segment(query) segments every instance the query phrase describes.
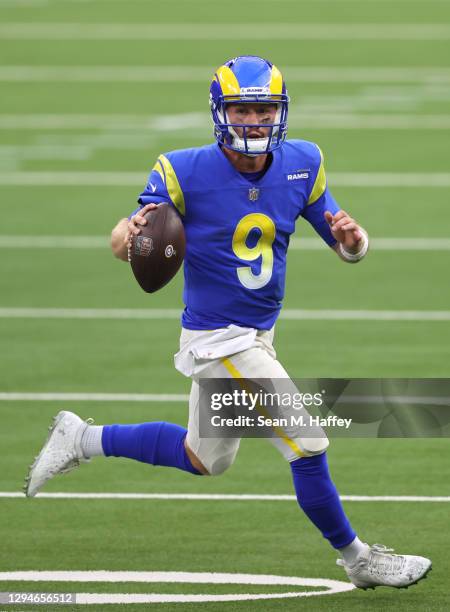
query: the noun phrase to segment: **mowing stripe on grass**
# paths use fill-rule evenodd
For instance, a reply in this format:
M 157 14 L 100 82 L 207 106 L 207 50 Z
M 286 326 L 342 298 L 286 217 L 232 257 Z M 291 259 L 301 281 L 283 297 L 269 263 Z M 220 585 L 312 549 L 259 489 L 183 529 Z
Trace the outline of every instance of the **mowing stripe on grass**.
M 252 28 L 240 23 L 221 23 L 221 27 L 217 28 L 217 23 L 163 23 L 153 24 L 131 23 L 68 23 L 38 22 L 34 23 L 11 22 L 0 25 L 0 40 L 112 40 L 117 41 L 142 40 L 148 41 L 185 40 L 271 40 L 333 40 L 338 41 L 361 40 L 425 41 L 450 40 L 450 25 L 443 23 L 428 23 L 424 24 L 404 23 L 346 23 L 342 24 L 328 23 L 252 23 Z
M 39 7 L 48 5 L 51 0 L 0 0 L 0 8 L 22 8 L 35 7 L 39 6 Z M 67 0 L 70 1 L 78 1 L 82 2 L 85 0 Z M 284 0 L 289 1 L 291 0 Z M 116 0 L 114 1 L 120 1 Z
M 134 187 L 145 184 L 148 174 L 144 172 L 96 171 L 87 172 L 81 171 L 12 171 L 10 172 L 0 172 L 0 185 L 7 186 L 79 186 L 83 187 L 90 186 L 130 186 Z M 335 187 L 342 187 L 383 188 L 387 187 L 404 188 L 435 188 L 450 187 L 450 173 L 442 172 L 429 173 L 419 172 L 400 173 L 396 172 L 330 172 L 328 176 L 329 182 Z
M 0 235 L 0 248 L 12 249 L 17 248 L 22 250 L 27 249 L 110 249 L 110 236 L 71 236 L 49 235 L 45 236 L 21 235 Z M 371 250 L 382 251 L 450 251 L 450 238 L 370 238 Z M 328 245 L 318 238 L 294 238 L 290 240 L 289 250 L 313 251 L 322 250 L 328 250 Z
M 0 6 L 27 6 L 49 4 L 87 4 L 91 5 L 100 4 L 123 3 L 125 0 L 0 0 Z M 364 0 L 365 4 L 376 2 L 377 4 L 388 3 L 390 4 L 416 3 L 424 0 Z M 361 3 L 361 0 L 315 0 L 316 3 L 319 2 L 331 4 L 345 3 L 343 4 Z M 260 4 L 267 3 L 273 3 L 273 0 L 245 0 L 249 3 L 256 3 Z M 448 0 L 427 0 L 427 5 L 434 4 L 448 3 Z M 301 5 L 303 0 L 279 0 L 280 3 L 294 3 Z M 191 3 L 202 4 L 210 3 L 210 0 L 190 0 Z M 166 2 L 183 5 L 185 0 L 165 0 Z M 148 0 L 130 0 L 130 4 L 148 3 Z M 241 0 L 230 0 L 229 4 L 241 4 Z
M 123 3 L 125 0 L 0 0 L 0 5 L 15 6 L 39 4 L 48 4 L 52 3 L 57 4 L 87 4 L 91 5 L 100 4 Z M 363 0 L 367 4 L 373 2 L 378 4 L 387 3 L 391 4 L 398 3 L 416 3 L 424 0 Z M 321 2 L 330 4 L 345 3 L 343 4 L 361 3 L 361 0 L 315 0 L 316 3 Z M 449 0 L 427 0 L 427 5 L 434 4 L 447 3 Z M 273 0 L 245 0 L 249 3 L 273 3 Z M 280 3 L 294 3 L 301 5 L 303 0 L 279 0 Z M 183 5 L 185 0 L 164 0 L 167 2 Z M 209 3 L 211 0 L 190 0 L 190 2 L 199 4 L 204 3 Z M 130 0 L 130 4 L 143 3 L 148 3 L 148 0 Z M 230 3 L 241 4 L 241 0 L 230 0 Z
M 0 318 L 10 319 L 14 318 L 23 319 L 106 319 L 121 320 L 154 319 L 166 320 L 181 319 L 181 309 L 132 309 L 70 308 L 0 308 Z M 280 313 L 280 320 L 298 320 L 341 321 L 355 320 L 376 321 L 450 321 L 450 311 L 431 311 L 421 310 L 417 311 L 399 310 L 316 310 L 286 309 Z
M 45 499 L 100 499 L 123 500 L 175 500 L 198 501 L 296 501 L 296 495 L 245 494 L 208 494 L 166 493 L 73 493 L 60 493 L 39 493 L 38 497 Z M 350 502 L 433 502 L 441 502 L 446 503 L 450 502 L 450 496 L 373 496 L 341 495 L 340 500 Z M 26 496 L 21 492 L 0 492 L 0 498 L 23 498 Z
M 168 65 L 138 66 L 92 65 L 88 66 L 18 65 L 1 65 L 0 70 L 0 81 L 92 81 L 99 82 L 104 81 L 150 82 L 201 82 L 208 83 L 212 76 L 212 66 L 188 66 Z M 283 71 L 288 82 L 347 83 L 422 83 L 443 85 L 450 83 L 450 69 L 446 67 L 416 67 L 350 66 L 346 67 L 332 66 L 284 66 Z M 3 28 L 9 28 L 8 24 Z

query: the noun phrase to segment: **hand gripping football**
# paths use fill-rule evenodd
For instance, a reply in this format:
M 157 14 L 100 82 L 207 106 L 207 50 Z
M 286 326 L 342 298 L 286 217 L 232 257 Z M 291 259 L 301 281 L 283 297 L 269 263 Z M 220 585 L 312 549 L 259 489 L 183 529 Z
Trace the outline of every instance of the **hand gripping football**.
M 155 209 L 148 211 L 145 215 L 148 224 L 141 226 L 141 234 L 132 237 L 132 243 L 129 252 L 129 260 L 135 277 L 141 287 L 145 292 L 152 293 L 162 288 L 175 276 L 183 261 L 185 253 L 185 235 L 182 221 L 173 207 L 167 203 L 162 203 Z

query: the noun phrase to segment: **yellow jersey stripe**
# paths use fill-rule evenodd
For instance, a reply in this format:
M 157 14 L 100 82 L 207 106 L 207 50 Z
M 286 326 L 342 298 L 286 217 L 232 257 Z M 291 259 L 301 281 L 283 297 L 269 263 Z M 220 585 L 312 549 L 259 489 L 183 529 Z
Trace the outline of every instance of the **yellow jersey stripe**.
M 280 427 L 276 426 L 272 426 L 273 431 L 275 432 L 277 436 L 295 452 L 298 457 L 302 457 L 307 456 L 300 449 L 296 443 L 286 435 Z M 241 386 L 245 389 L 244 377 L 242 375 L 229 358 L 223 357 L 225 358 L 220 359 L 227 370 L 233 378 L 242 380 Z M 271 418 L 269 414 L 259 403 L 257 407 L 258 412 L 267 418 Z M 247 389 L 248 393 L 250 391 Z
M 175 172 L 169 160 L 164 155 L 160 155 L 157 163 L 154 168 L 160 175 L 162 177 L 167 189 L 169 195 L 173 203 L 182 216 L 185 214 L 185 203 L 184 196 Z M 157 168 L 159 162 L 164 172 L 164 177 L 161 173 L 160 169 Z
M 272 71 L 271 75 L 270 86 L 269 84 L 271 94 L 278 95 L 282 95 L 283 79 L 281 73 L 276 66 L 272 65 Z
M 308 205 L 312 204 L 317 201 L 324 192 L 326 188 L 326 177 L 325 173 L 323 155 L 321 150 L 319 149 L 321 160 L 319 169 L 317 174 L 316 179 L 308 200 Z
M 159 160 L 159 158 L 152 169 L 152 171 L 157 171 L 160 176 L 164 184 L 165 184 L 165 178 L 164 171 Z

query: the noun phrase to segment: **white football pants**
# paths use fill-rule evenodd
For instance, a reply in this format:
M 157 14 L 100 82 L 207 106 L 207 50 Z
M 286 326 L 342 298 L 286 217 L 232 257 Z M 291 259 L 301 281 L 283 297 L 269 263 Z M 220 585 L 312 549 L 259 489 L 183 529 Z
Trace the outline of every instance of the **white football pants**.
M 250 347 L 239 352 L 208 360 L 194 358 L 195 363 L 201 362 L 201 371 L 191 374 L 192 382 L 189 404 L 189 418 L 187 438 L 187 444 L 211 475 L 220 475 L 233 463 L 240 445 L 240 438 L 201 438 L 199 434 L 199 378 L 231 378 L 272 379 L 275 392 L 277 379 L 284 379 L 279 393 L 300 393 L 277 358 L 273 345 L 274 328 L 268 331 L 258 330 Z M 277 428 L 277 435 L 268 439 L 289 462 L 304 456 L 309 456 L 324 453 L 329 443 L 326 434 L 321 427 Z M 206 338 L 206 344 L 209 332 L 183 329 L 180 338 L 180 350 L 186 347 L 186 343 Z M 309 422 L 309 413 L 303 408 L 295 413 L 304 416 L 304 422 Z

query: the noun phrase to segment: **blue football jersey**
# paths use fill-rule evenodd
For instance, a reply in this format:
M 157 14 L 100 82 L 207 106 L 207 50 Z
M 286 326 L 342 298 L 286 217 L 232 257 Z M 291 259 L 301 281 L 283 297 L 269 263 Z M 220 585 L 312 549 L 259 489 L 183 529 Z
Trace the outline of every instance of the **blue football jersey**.
M 182 326 L 189 329 L 214 329 L 232 324 L 260 329 L 270 329 L 274 324 L 281 309 L 285 286 L 286 258 L 290 237 L 295 232 L 295 223 L 299 216 L 304 217 L 331 247 L 335 242 L 324 216 L 326 210 L 336 213 L 339 208 L 327 187 L 322 153 L 316 144 L 299 140 L 287 140 L 282 147 L 274 151 L 271 165 L 259 180 L 251 180 L 235 169 L 218 144 L 170 152 L 159 157 L 151 173 L 146 187 L 137 200 L 141 207 L 149 203 L 170 202 L 177 210 L 183 221 L 187 244 L 184 265 L 184 298 L 185 309 L 182 315 Z

